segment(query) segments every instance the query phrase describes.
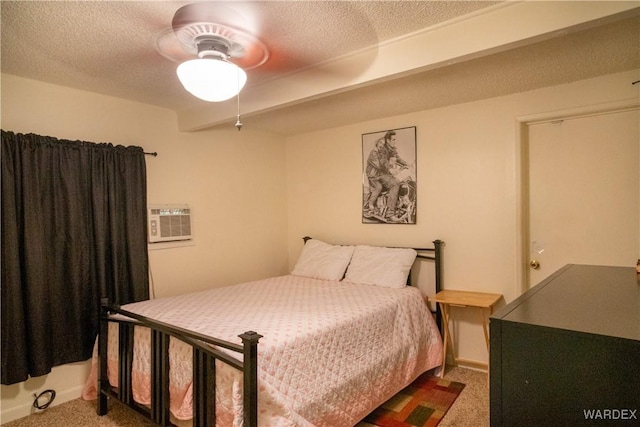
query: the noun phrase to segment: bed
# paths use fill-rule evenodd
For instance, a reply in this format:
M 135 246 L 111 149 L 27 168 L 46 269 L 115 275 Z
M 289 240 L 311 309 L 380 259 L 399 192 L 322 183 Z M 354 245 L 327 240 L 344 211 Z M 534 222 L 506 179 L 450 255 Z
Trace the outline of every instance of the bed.
M 97 413 L 106 415 L 109 397 L 117 399 L 159 425 L 228 426 L 352 426 L 423 373 L 441 366 L 442 342 L 436 319 L 439 314 L 430 312 L 422 292 L 410 284 L 412 267 L 417 259 L 433 263 L 436 292 L 441 288 L 442 241 L 436 239 L 432 248 L 396 248 L 367 246 L 334 245 L 305 237 L 305 245 L 291 274 L 190 294 L 135 303 L 119 307 L 104 301 L 98 342 L 91 373 L 83 392 L 84 399 L 98 399 Z

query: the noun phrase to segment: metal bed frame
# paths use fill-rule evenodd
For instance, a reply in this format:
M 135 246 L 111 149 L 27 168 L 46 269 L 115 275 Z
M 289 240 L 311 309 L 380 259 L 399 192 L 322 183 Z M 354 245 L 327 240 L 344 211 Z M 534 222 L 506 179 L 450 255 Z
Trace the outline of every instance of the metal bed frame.
M 163 426 L 173 426 L 170 420 L 169 389 L 169 341 L 171 336 L 193 346 L 193 402 L 194 410 L 192 423 L 194 427 L 206 427 L 215 426 L 216 359 L 243 372 L 243 408 L 244 426 L 249 427 L 256 427 L 258 423 L 258 413 L 257 391 L 258 341 L 263 336 L 253 331 L 247 331 L 239 335 L 242 341 L 241 345 L 218 339 L 164 323 L 124 310 L 116 305 L 110 305 L 107 299 L 102 299 L 98 349 L 98 395 L 97 414 L 102 416 L 108 412 L 108 397 L 116 399 L 158 425 Z M 131 372 L 133 356 L 134 326 L 148 327 L 151 331 L 151 404 L 147 406 L 135 402 L 133 398 Z M 114 388 L 109 383 L 107 372 L 108 327 L 110 322 L 118 323 L 118 387 Z M 442 289 L 442 249 L 445 242 L 435 239 L 433 248 L 414 248 L 418 253 L 417 258 L 435 261 L 435 281 L 436 293 Z M 437 306 L 434 315 L 441 330 L 441 311 Z M 218 348 L 228 349 L 239 357 L 231 356 Z M 310 238 L 304 237 L 305 242 Z

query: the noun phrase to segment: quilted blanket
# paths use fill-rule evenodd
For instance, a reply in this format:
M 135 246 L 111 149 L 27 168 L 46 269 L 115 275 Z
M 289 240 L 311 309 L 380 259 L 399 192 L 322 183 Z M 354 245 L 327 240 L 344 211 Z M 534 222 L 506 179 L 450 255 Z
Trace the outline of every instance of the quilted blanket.
M 338 281 L 327 281 L 288 275 L 201 292 L 125 305 L 123 309 L 194 331 L 240 344 L 239 334 L 251 329 L 263 335 L 258 346 L 258 422 L 264 426 L 353 426 L 370 412 L 425 371 L 440 365 L 442 353 L 442 340 L 420 290 L 412 287 L 397 289 Z M 192 417 L 191 383 L 191 349 L 177 339 L 170 342 L 171 412 L 178 420 Z M 217 395 L 219 425 L 242 425 L 241 376 L 237 370 L 218 362 Z M 147 329 L 136 326 L 133 381 L 135 401 L 144 404 L 150 403 L 149 377 L 150 360 Z M 116 386 L 116 333 L 110 333 L 108 364 L 110 382 Z M 87 381 L 83 395 L 88 400 L 96 397 L 95 368 Z

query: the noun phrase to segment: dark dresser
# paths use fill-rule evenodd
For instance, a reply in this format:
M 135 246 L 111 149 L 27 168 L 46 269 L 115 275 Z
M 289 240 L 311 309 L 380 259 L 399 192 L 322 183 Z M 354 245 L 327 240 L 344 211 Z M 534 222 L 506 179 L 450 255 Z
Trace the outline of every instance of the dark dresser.
M 490 318 L 490 426 L 572 426 L 593 425 L 640 426 L 640 284 L 635 268 L 582 265 L 567 265 L 494 314 Z

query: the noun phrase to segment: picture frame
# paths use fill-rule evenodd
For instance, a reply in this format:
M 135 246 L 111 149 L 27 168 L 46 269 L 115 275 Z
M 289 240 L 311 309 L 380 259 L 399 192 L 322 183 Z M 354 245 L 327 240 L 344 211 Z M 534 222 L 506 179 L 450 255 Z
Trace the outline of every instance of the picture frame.
M 416 224 L 417 210 L 417 167 L 416 126 L 379 131 L 362 134 L 362 222 L 366 224 Z

